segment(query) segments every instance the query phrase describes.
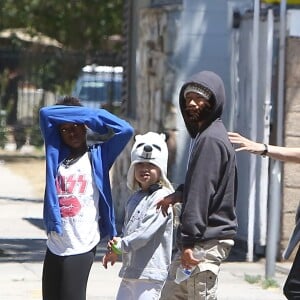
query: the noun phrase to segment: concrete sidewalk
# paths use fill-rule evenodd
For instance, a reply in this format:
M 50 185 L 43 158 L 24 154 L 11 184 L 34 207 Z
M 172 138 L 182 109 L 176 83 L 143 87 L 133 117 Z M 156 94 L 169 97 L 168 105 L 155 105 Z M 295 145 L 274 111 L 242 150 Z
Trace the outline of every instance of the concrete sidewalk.
M 41 299 L 41 276 L 46 237 L 42 226 L 42 201 L 35 198 L 28 181 L 15 175 L 4 165 L 0 163 L 0 174 L 1 178 L 0 195 L 0 295 L 0 300 L 28 300 Z M 286 278 L 285 272 L 277 272 L 274 279 L 280 287 L 275 288 L 263 289 L 260 283 L 251 284 L 245 280 L 245 276 L 252 278 L 259 276 L 263 279 L 265 272 L 264 260 L 255 263 L 241 262 L 226 262 L 222 266 L 219 283 L 219 300 L 283 300 L 282 287 Z M 114 299 L 120 282 L 118 274 L 121 264 L 120 262 L 106 270 L 102 267 L 101 260 L 105 247 L 98 248 L 96 260 L 92 268 L 88 285 L 87 300 L 102 299 L 100 300 Z M 287 272 L 290 267 L 290 263 L 280 263 L 279 267 Z

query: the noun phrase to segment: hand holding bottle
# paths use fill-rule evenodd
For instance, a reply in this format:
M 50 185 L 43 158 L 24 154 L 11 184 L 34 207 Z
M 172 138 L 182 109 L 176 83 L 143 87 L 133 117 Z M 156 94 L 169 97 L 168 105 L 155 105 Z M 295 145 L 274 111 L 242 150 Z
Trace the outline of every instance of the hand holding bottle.
M 193 250 L 191 249 L 186 249 L 183 251 L 182 258 L 182 263 L 178 268 L 176 274 L 175 283 L 179 284 L 183 281 L 189 278 L 196 267 L 200 261 L 205 259 L 204 258 L 206 253 L 204 249 L 202 248 L 194 248 Z M 188 260 L 189 264 L 186 263 L 186 260 Z
M 181 257 L 181 263 L 184 268 L 189 269 L 190 269 L 198 264 L 203 257 L 203 248 L 195 247 L 193 248 L 186 248 L 182 250 Z

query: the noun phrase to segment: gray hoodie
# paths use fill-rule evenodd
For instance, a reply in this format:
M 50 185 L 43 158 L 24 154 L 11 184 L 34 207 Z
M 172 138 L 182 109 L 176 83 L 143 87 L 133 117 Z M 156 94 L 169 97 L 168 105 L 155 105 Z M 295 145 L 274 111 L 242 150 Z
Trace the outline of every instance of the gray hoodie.
M 163 187 L 150 194 L 141 190 L 133 194 L 129 199 L 125 208 L 125 216 L 122 243 L 122 267 L 120 271 L 119 276 L 123 278 L 140 279 L 148 279 L 162 281 L 166 280 L 169 266 L 171 262 L 173 227 L 173 216 L 172 209 L 169 209 L 169 214 L 165 218 L 160 211 L 157 211 L 156 205 L 158 201 L 173 191 Z
M 225 93 L 222 79 L 214 73 L 209 71 L 203 71 L 192 76 L 183 86 L 180 92 L 179 99 L 180 108 L 188 131 L 194 141 L 186 174 L 183 192 L 183 204 L 181 218 L 181 244 L 185 247 L 193 247 L 195 243 L 215 239 L 221 240 L 234 238 L 237 230 L 237 221 L 235 209 L 236 203 L 237 179 L 235 152 L 228 138 L 227 131 L 220 118 L 222 114 L 225 100 Z M 209 89 L 213 93 L 209 100 L 213 105 L 212 111 L 206 116 L 205 121 L 200 127 L 194 123 L 190 123 L 185 113 L 185 107 L 184 90 L 187 85 L 193 83 Z

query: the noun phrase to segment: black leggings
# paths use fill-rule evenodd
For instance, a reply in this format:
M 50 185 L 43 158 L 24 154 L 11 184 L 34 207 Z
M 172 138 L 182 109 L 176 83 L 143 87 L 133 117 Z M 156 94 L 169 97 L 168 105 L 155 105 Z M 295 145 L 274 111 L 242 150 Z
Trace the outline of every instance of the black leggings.
M 287 299 L 292 300 L 300 299 L 300 246 L 297 252 L 287 279 L 284 286 L 283 290 L 285 295 Z
M 42 284 L 43 300 L 86 300 L 86 290 L 89 274 L 95 257 L 96 247 L 87 253 L 68 256 L 58 256 L 52 253 L 47 248 L 43 267 Z

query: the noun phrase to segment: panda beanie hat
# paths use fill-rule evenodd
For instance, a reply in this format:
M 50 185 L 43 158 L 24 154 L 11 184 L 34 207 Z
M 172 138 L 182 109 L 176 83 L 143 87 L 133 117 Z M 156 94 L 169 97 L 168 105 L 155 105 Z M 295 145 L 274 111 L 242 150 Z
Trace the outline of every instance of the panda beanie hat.
M 139 184 L 135 179 L 134 172 L 134 168 L 135 164 L 142 162 L 152 163 L 153 164 L 160 168 L 161 174 L 161 184 L 169 189 L 173 192 L 173 188 L 167 177 L 168 150 L 165 140 L 166 139 L 165 134 L 160 134 L 153 132 L 149 132 L 142 135 L 136 135 L 134 144 L 131 151 L 131 164 L 128 171 L 127 178 L 127 185 L 131 190 L 135 190 L 139 189 Z

